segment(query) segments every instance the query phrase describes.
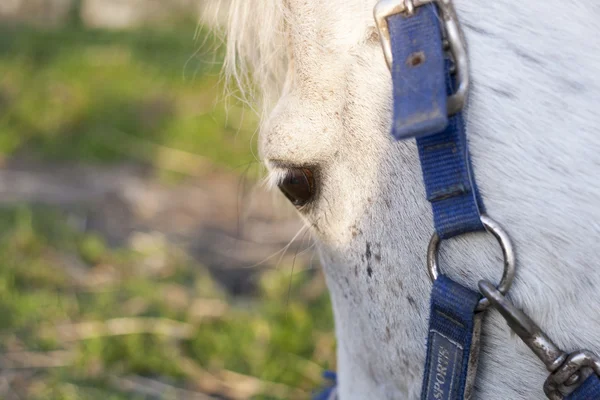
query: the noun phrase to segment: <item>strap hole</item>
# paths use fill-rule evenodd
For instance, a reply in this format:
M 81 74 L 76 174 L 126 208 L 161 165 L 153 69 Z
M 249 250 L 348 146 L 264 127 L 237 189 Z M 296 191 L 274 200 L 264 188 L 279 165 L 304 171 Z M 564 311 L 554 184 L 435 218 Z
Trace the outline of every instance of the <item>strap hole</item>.
M 412 54 L 408 58 L 407 62 L 408 66 L 412 67 L 416 67 L 424 63 L 425 59 L 425 54 L 422 52 L 416 52 Z

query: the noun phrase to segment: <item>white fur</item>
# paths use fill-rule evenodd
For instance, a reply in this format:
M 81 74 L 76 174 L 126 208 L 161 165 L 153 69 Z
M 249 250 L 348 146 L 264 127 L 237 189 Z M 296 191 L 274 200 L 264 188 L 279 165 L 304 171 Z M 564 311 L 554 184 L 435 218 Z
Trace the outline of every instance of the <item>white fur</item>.
M 372 10 L 376 0 L 233 0 L 230 16 L 227 72 L 243 85 L 253 76 L 260 96 L 254 98 L 269 112 L 262 125 L 259 150 L 266 165 L 276 172 L 274 161 L 295 165 L 309 165 L 318 170 L 318 198 L 300 212 L 317 239 L 334 307 L 338 345 L 340 399 L 418 399 L 422 377 L 430 286 L 424 265 L 427 244 L 433 228 L 430 206 L 426 200 L 414 141 L 395 142 L 390 138 L 391 108 L 391 80 L 374 29 Z M 518 272 L 510 297 L 537 321 L 559 345 L 568 351 L 584 348 L 600 351 L 600 267 L 597 260 L 600 253 L 600 112 L 600 3 L 596 0 L 502 0 L 488 1 L 454 0 L 468 43 L 473 84 L 468 115 L 468 132 L 475 173 L 489 214 L 510 232 L 518 254 Z M 494 310 L 486 315 L 476 399 L 543 399 L 542 384 L 547 374 L 543 366 L 508 328 Z M 501 273 L 501 254 L 494 241 L 481 233 L 444 242 L 440 265 L 448 275 L 473 288 L 481 277 L 497 281 Z

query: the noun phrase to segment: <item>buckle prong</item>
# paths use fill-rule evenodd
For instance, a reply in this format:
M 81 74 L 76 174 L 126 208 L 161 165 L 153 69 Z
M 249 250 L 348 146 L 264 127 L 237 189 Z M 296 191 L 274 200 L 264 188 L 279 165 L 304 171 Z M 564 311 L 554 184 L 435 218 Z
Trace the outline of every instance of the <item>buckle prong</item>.
M 413 0 L 405 0 L 406 13 L 410 16 L 414 14 L 414 10 L 415 6 L 414 5 Z

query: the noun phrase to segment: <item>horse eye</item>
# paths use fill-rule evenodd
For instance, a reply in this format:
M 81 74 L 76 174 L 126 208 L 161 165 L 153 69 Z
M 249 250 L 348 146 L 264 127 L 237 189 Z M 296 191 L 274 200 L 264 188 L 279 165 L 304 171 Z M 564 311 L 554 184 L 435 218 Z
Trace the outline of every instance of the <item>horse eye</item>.
M 293 168 L 288 170 L 286 175 L 283 180 L 279 183 L 278 187 L 283 193 L 292 203 L 292 204 L 298 208 L 303 206 L 309 202 L 313 196 L 315 184 L 312 172 L 306 168 Z

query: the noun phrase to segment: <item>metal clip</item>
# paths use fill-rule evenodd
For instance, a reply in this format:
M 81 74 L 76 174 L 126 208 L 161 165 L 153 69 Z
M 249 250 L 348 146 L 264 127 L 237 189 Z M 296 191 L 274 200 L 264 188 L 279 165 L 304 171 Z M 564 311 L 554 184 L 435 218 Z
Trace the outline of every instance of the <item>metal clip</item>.
M 563 365 L 562 365 L 548 377 L 544 384 L 544 392 L 550 400 L 564 400 L 564 395 L 560 391 L 566 391 L 571 393 L 578 387 L 574 385 L 579 382 L 583 383 L 590 375 L 595 374 L 600 377 L 600 358 L 595 354 L 587 350 L 582 350 L 571 353 Z
M 489 281 L 481 280 L 478 285 L 481 292 L 500 313 L 504 318 L 509 326 L 524 342 L 544 364 L 551 373 L 544 385 L 544 392 L 550 400 L 563 400 L 565 395 L 561 392 L 572 392 L 577 388 L 576 383 L 583 383 L 593 372 L 600 376 L 600 359 L 592 352 L 585 350 L 575 352 L 569 355 L 558 347 L 540 328 L 533 320 L 507 300 Z
M 466 46 L 459 22 L 451 0 L 379 0 L 374 9 L 374 16 L 378 30 L 384 54 L 389 68 L 391 69 L 393 64 L 392 48 L 390 35 L 387 18 L 396 14 L 404 14 L 411 16 L 415 9 L 426 4 L 435 3 L 441 15 L 444 25 L 444 29 L 455 64 L 457 73 L 457 82 L 458 86 L 456 91 L 448 100 L 448 115 L 453 115 L 461 111 L 466 104 L 469 86 L 468 59 L 466 50 Z

